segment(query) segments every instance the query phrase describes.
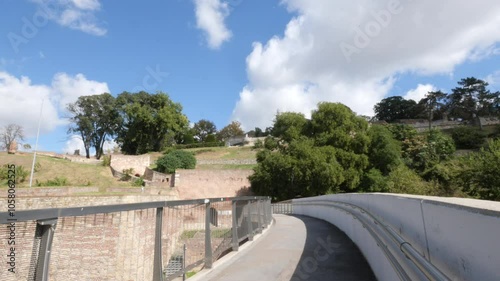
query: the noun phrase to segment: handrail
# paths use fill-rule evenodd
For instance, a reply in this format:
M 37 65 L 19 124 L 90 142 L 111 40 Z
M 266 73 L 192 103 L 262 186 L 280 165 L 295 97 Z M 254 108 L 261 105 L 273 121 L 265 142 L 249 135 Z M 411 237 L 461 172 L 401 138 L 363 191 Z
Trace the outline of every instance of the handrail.
M 353 212 L 348 209 L 337 205 L 343 205 L 354 209 L 358 209 L 361 214 L 373 221 L 374 224 L 378 225 L 391 240 L 397 245 L 399 250 L 431 281 L 447 281 L 451 280 L 435 266 L 419 254 L 411 244 L 405 240 L 388 225 L 384 223 L 368 211 L 354 204 L 333 200 L 322 200 L 308 201 L 303 199 L 300 201 L 293 201 L 293 204 L 300 205 L 320 205 L 338 208 L 343 210 L 351 214 L 363 224 L 369 232 L 372 237 L 378 242 L 380 242 L 380 235 L 376 233 L 375 228 L 363 222 L 361 216 Z M 402 268 L 392 255 L 388 255 L 387 249 L 384 246 L 382 249 L 388 258 L 402 280 L 407 280 L 407 274 L 400 272 Z
M 35 222 L 35 229 L 27 231 L 34 231 L 34 239 L 40 242 L 33 243 L 33 251 L 23 256 L 16 255 L 16 258 L 30 258 L 37 266 L 28 269 L 30 276 L 35 276 L 34 280 L 46 281 L 49 277 L 50 256 L 62 246 L 55 250 L 51 248 L 55 233 L 64 234 L 67 228 L 56 229 L 59 219 L 65 217 L 74 217 L 132 211 L 138 211 L 156 209 L 156 214 L 155 218 L 146 217 L 151 229 L 155 230 L 148 235 L 153 240 L 154 251 L 151 259 L 144 264 L 149 264 L 154 281 L 171 280 L 177 276 L 186 274 L 188 270 L 202 264 L 206 268 L 210 268 L 213 262 L 219 258 L 223 253 L 232 249 L 236 251 L 242 239 L 253 240 L 255 234 L 260 232 L 271 224 L 271 201 L 269 197 L 259 196 L 243 196 L 241 197 L 225 197 L 189 200 L 165 201 L 113 205 L 27 210 L 18 210 L 0 213 L 0 224 L 12 225 L 15 232 L 15 223 Z M 168 256 L 165 251 L 170 250 L 175 251 L 176 245 L 165 244 L 165 236 L 173 233 L 163 231 L 168 227 L 177 227 L 175 223 L 171 224 L 171 220 L 185 220 L 184 216 L 168 216 L 169 212 L 179 212 L 190 211 L 195 208 L 200 209 L 193 219 L 190 213 L 189 221 L 195 220 L 194 224 L 199 224 L 194 229 L 200 229 L 204 235 L 204 260 L 192 261 L 188 264 L 183 263 L 182 269 L 168 276 L 163 271 L 166 264 L 163 259 Z M 211 228 L 224 227 L 230 229 L 228 233 L 212 235 Z M 230 208 L 230 220 L 227 219 L 228 214 L 220 214 L 216 211 L 218 207 L 223 209 Z M 172 239 L 181 239 L 179 235 L 173 234 Z M 95 253 L 90 249 L 88 253 L 94 257 Z M 192 204 L 193 208 L 180 207 Z M 63 236 L 58 236 L 61 242 Z M 183 262 L 186 255 L 184 251 Z M 181 231 L 185 230 L 182 225 Z M 7 245 L 6 239 L 3 243 Z
M 74 207 L 64 208 L 53 208 L 29 210 L 15 210 L 15 216 L 17 222 L 18 222 L 65 217 L 79 216 L 118 212 L 167 207 L 171 207 L 195 204 L 205 204 L 210 202 L 235 201 L 262 200 L 266 200 L 270 197 L 258 196 L 244 196 L 240 197 L 225 197 L 201 199 L 165 201 L 159 201 L 140 203 L 118 204 L 111 205 L 91 206 Z M 0 224 L 8 224 L 11 218 L 8 212 L 0 212 Z

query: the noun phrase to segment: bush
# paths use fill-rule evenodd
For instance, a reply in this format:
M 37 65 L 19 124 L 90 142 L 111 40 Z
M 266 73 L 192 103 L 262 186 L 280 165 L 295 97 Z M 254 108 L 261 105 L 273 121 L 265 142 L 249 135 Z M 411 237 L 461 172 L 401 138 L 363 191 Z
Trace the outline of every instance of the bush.
M 205 143 L 213 143 L 217 142 L 216 137 L 214 134 L 211 134 L 207 136 L 204 142 Z
M 468 126 L 459 126 L 461 127 L 454 128 L 451 133 L 452 137 L 458 149 L 474 149 L 479 148 L 485 143 L 486 136 L 483 132 L 476 128 Z
M 361 182 L 360 186 L 362 191 L 367 192 L 385 192 L 389 191 L 389 188 L 387 178 L 385 177 L 384 176 L 380 170 L 373 168 L 366 173 L 365 174 Z
M 102 164 L 102 166 L 109 167 L 111 162 L 111 156 L 109 155 L 104 155 L 102 159 L 103 159 Z
M 38 180 L 36 180 L 36 186 L 66 186 L 70 185 L 70 184 L 67 178 L 63 177 L 55 177 L 54 179 L 45 181 L 46 182 L 38 182 Z
M 29 171 L 25 169 L 22 165 L 16 165 L 15 170 L 15 179 L 16 184 L 21 183 L 25 181 L 29 173 Z M 9 169 L 7 164 L 6 164 L 0 167 L 0 180 L 8 180 L 8 173 Z
M 161 172 L 170 174 L 175 173 L 175 170 L 180 168 L 183 169 L 194 169 L 196 165 L 196 159 L 192 153 L 187 151 L 179 150 L 175 150 L 158 159 L 156 162 L 158 171 Z
M 410 169 L 404 165 L 400 165 L 399 167 L 391 172 L 388 177 L 388 185 L 390 193 L 410 194 L 427 195 L 431 194 L 433 190 L 432 184 L 424 181 L 416 172 Z
M 176 145 L 175 148 L 178 149 L 184 149 L 197 148 L 201 148 L 208 147 L 206 148 L 213 147 L 221 147 L 225 146 L 225 143 L 223 142 L 212 142 L 210 143 L 207 142 L 203 143 L 198 143 L 186 144 Z
M 262 140 L 259 140 L 255 141 L 253 148 L 255 149 L 259 149 L 264 148 L 264 144 Z
M 145 183 L 143 178 L 141 177 L 138 178 L 133 181 L 132 182 L 132 186 L 139 187 L 144 186 Z

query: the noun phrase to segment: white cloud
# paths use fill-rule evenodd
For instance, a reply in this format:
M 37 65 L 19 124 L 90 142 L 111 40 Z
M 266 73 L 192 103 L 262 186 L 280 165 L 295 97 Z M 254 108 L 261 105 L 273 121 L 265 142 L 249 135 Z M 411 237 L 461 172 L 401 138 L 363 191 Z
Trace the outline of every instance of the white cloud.
M 438 91 L 436 87 L 430 84 L 419 84 L 416 88 L 409 91 L 402 97 L 406 99 L 411 99 L 417 102 L 417 103 L 423 98 L 427 95 L 428 92 Z
M 226 26 L 224 22 L 225 18 L 229 15 L 229 10 L 228 3 L 224 2 L 221 0 L 194 0 L 197 28 L 204 32 L 207 40 L 208 46 L 213 49 L 218 49 L 222 44 L 230 39 L 232 35 L 231 31 Z
M 484 0 L 481 5 L 465 0 L 455 1 L 453 6 L 446 2 L 399 0 L 374 1 L 370 0 L 342 1 L 320 0 L 315 1 L 301 0 L 282 0 L 289 12 L 298 14 L 288 24 L 282 37 L 275 36 L 266 43 L 254 43 L 253 50 L 247 58 L 248 85 L 244 86 L 231 118 L 239 121 L 247 128 L 269 126 L 277 110 L 295 110 L 308 114 L 318 101 L 343 102 L 359 114 L 372 115 L 374 104 L 388 94 L 399 74 L 409 72 L 428 75 L 451 73 L 457 65 L 469 60 L 483 58 L 495 52 L 494 46 L 500 39 L 500 2 L 493 0 Z M 416 98 L 426 89 L 424 85 L 412 93 Z
M 101 94 L 103 92 L 109 92 L 107 84 L 86 79 L 84 75 L 80 74 L 73 76 L 63 73 L 56 74 L 53 79 L 51 85 L 40 85 L 32 84 L 31 80 L 27 77 L 16 77 L 6 72 L 0 71 L 0 128 L 12 122 L 21 125 L 24 129 L 26 136 L 31 137 L 36 136 L 42 101 L 43 100 L 43 109 L 41 127 L 41 134 L 51 132 L 58 126 L 68 124 L 64 117 L 64 110 L 66 103 L 73 102 L 81 95 Z
M 484 79 L 489 85 L 494 86 L 500 86 L 500 70 L 499 70 L 489 75 Z
M 97 19 L 95 15 L 101 8 L 100 0 L 31 0 L 38 4 L 44 16 L 49 19 L 56 22 L 62 26 L 68 27 L 72 29 L 79 30 L 86 33 L 98 36 L 104 36 L 107 32 L 106 28 L 102 27 L 103 24 Z
M 71 76 L 65 73 L 57 73 L 54 77 L 52 81 L 52 88 L 54 100 L 58 101 L 59 109 L 64 110 L 68 104 L 76 101 L 79 96 L 96 95 L 110 92 L 107 83 L 89 80 L 82 74 L 78 74 L 74 76 Z
M 85 155 L 85 149 L 84 144 L 81 138 L 77 135 L 73 135 L 69 137 L 69 138 L 66 142 L 64 148 L 62 149 L 63 153 L 66 153 L 72 155 L 74 154 L 75 150 L 80 150 L 80 155 Z
M 71 155 L 73 155 L 76 149 L 80 150 L 80 155 L 85 156 L 85 149 L 84 144 L 80 136 L 76 135 L 71 135 L 66 142 L 64 148 L 62 149 L 63 153 L 67 153 Z M 108 140 L 110 141 L 105 141 L 103 146 L 103 150 L 105 154 L 108 154 L 113 151 L 113 150 L 118 144 L 113 140 Z M 95 155 L 95 149 L 91 147 L 89 150 L 90 155 Z

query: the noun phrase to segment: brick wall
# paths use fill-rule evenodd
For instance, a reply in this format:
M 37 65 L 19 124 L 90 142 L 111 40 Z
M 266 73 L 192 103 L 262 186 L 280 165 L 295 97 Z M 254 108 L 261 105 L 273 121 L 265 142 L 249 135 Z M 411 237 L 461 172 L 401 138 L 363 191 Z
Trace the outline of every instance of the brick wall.
M 111 166 L 120 173 L 125 169 L 133 168 L 134 170 L 133 174 L 139 173 L 137 174 L 143 175 L 146 167 L 150 166 L 150 156 L 146 154 L 147 155 L 140 155 L 136 156 L 128 155 L 117 155 L 113 154 L 115 155 L 111 155 Z
M 253 172 L 252 170 L 177 170 L 176 174 L 175 185 L 179 194 L 179 199 L 211 198 L 214 197 L 229 197 L 240 196 L 249 194 L 248 189 L 250 185 L 248 178 Z

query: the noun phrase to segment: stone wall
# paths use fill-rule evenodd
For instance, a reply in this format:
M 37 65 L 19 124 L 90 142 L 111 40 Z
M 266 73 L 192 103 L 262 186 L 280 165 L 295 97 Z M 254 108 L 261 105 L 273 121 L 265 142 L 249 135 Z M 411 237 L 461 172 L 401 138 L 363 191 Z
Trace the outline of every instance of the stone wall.
M 144 179 L 155 183 L 161 183 L 165 186 L 173 186 L 173 175 L 169 174 L 166 174 L 155 171 L 147 167 L 146 167 L 144 175 Z
M 254 172 L 251 170 L 176 170 L 175 186 L 179 194 L 179 199 L 193 199 L 202 198 L 225 197 L 243 196 L 249 194 L 250 183 L 248 177 Z
M 479 118 L 482 126 L 487 126 L 500 124 L 500 119 L 496 117 L 481 117 Z
M 145 167 L 148 167 L 150 164 L 150 156 L 146 154 L 144 155 L 133 156 L 131 155 L 120 155 L 113 154 L 111 157 L 111 165 L 116 171 L 121 172 L 125 169 L 134 169 L 132 174 L 136 174 L 143 175 L 145 171 Z

